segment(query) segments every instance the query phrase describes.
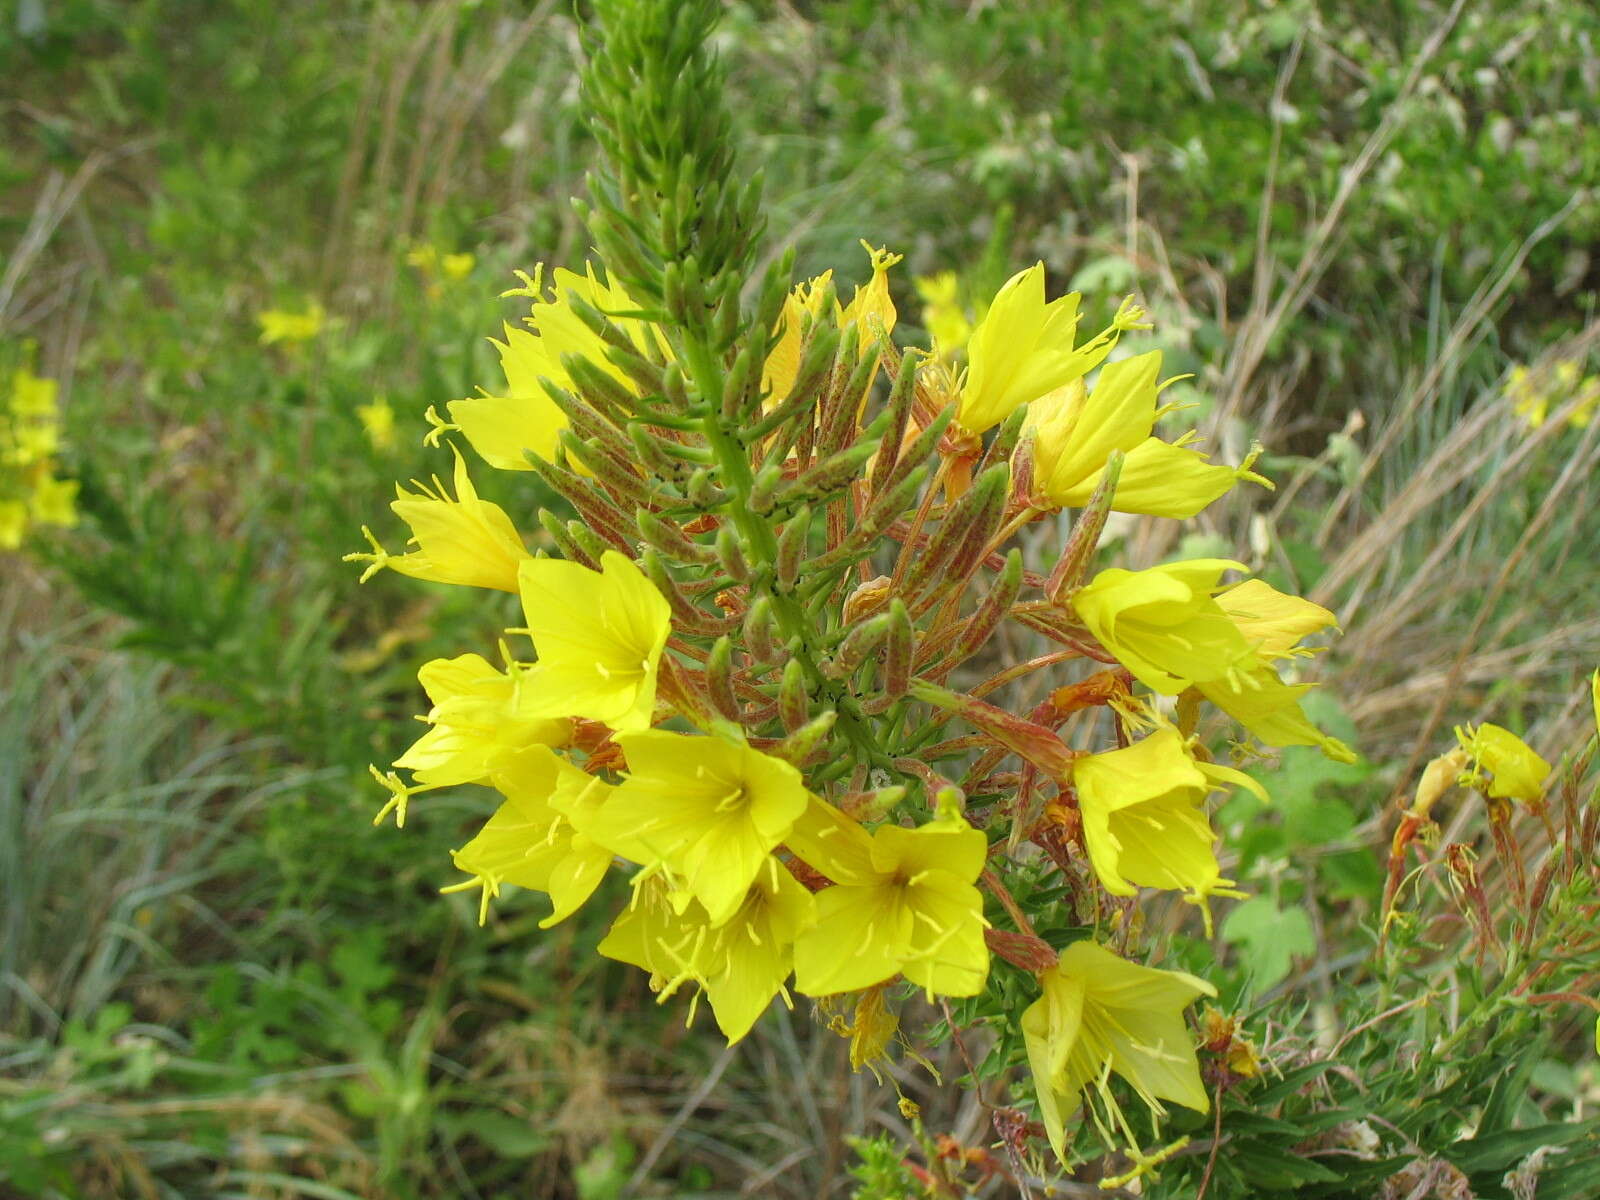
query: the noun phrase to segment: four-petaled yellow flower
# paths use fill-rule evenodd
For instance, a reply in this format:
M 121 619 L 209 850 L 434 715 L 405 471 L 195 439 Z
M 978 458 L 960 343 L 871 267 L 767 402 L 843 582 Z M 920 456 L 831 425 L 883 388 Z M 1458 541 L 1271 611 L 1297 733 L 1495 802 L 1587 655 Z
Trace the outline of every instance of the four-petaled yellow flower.
M 651 724 L 661 655 L 671 630 L 669 604 L 636 564 L 616 551 L 606 550 L 598 572 L 575 562 L 540 558 L 523 561 L 518 574 L 526 627 L 538 653 L 538 684 L 519 699 L 523 716 L 577 716 L 599 721 L 621 731 L 645 729 Z
M 1470 783 L 1484 788 L 1490 797 L 1517 800 L 1535 805 L 1542 798 L 1545 781 L 1551 771 L 1551 765 L 1514 734 L 1501 726 L 1486 722 L 1477 726 L 1457 727 L 1455 733 L 1459 743 L 1472 759 Z M 1486 779 L 1481 772 L 1486 770 L 1490 773 Z
M 787 762 L 731 740 L 659 730 L 638 730 L 614 735 L 627 758 L 628 773 L 603 810 L 595 834 L 619 853 L 648 865 L 660 865 L 703 906 L 713 926 L 727 920 L 740 905 L 771 851 L 784 839 L 807 804 L 807 793 L 798 770 Z
M 1137 1143 L 1110 1088 L 1110 1075 L 1120 1075 L 1157 1116 L 1163 1113 L 1162 1099 L 1205 1113 L 1210 1109 L 1209 1097 L 1200 1077 L 1194 1041 L 1183 1018 L 1183 1009 L 1200 996 L 1216 996 L 1213 986 L 1187 973 L 1152 969 L 1125 960 L 1091 941 L 1078 941 L 1065 948 L 1057 965 L 1039 977 L 1044 995 L 1024 1012 L 1021 1025 L 1038 1099 L 1040 1116 L 1057 1157 L 1067 1162 L 1064 1120 L 1081 1104 L 1086 1090 L 1092 1090 L 1090 1110 L 1098 1121 L 1092 1101 L 1094 1097 L 1131 1145 Z
M 1176 518 L 1192 517 L 1231 489 L 1241 477 L 1266 482 L 1249 471 L 1249 462 L 1237 469 L 1207 462 L 1206 456 L 1186 445 L 1192 434 L 1173 444 L 1151 435 L 1158 416 L 1160 351 L 1152 351 L 1105 365 L 1091 391 L 1079 379 L 1052 392 L 1030 406 L 1034 467 L 1034 503 L 1058 507 L 1082 507 L 1101 483 L 1108 456 L 1115 450 L 1126 454 L 1111 506 L 1115 511 Z
M 417 492 L 409 492 L 397 484 L 397 499 L 390 504 L 393 511 L 410 526 L 416 550 L 391 556 L 366 526 L 363 530 L 374 550 L 346 555 L 344 560 L 369 562 L 361 578 L 363 582 L 384 567 L 415 578 L 458 585 L 482 587 L 513 592 L 518 591 L 518 566 L 532 559 L 510 518 L 496 503 L 479 499 L 461 455 L 455 452 L 454 500 L 436 477 L 431 486 L 413 480 Z
M 915 829 L 883 824 L 870 834 L 832 806 L 813 801 L 789 837 L 788 845 L 800 858 L 835 882 L 817 896 L 818 924 L 796 944 L 796 988 L 803 993 L 820 996 L 866 988 L 899 974 L 931 994 L 966 996 L 980 993 L 989 973 L 981 895 L 973 884 L 984 867 L 987 845 L 984 835 L 951 812 Z
M 485 923 L 489 904 L 504 883 L 548 893 L 554 911 L 539 923 L 545 929 L 567 918 L 590 897 L 613 860 L 612 852 L 582 832 L 593 812 L 603 804 L 611 786 L 568 763 L 545 746 L 535 745 L 522 751 L 495 771 L 494 782 L 506 799 L 475 837 L 451 856 L 456 866 L 473 878 L 440 890 L 450 892 L 481 888 L 479 923 Z
M 522 716 L 517 701 L 519 691 L 530 687 L 538 677 L 538 667 L 500 671 L 481 656 L 468 653 L 455 658 L 430 660 L 417 674 L 433 706 L 424 719 L 431 728 L 393 764 L 412 772 L 418 782 L 432 788 L 491 781 L 494 773 L 530 746 L 563 746 L 571 735 L 571 722 L 566 719 Z
M 743 1038 L 777 994 L 793 1006 L 784 985 L 792 969 L 794 942 L 815 919 L 815 901 L 775 858 L 766 857 L 741 902 L 722 923 L 712 923 L 701 904 L 684 892 L 674 892 L 660 876 L 646 876 L 636 884 L 633 902 L 598 946 L 599 954 L 643 968 L 652 974 L 651 984 L 663 1002 L 686 982 L 703 988 L 719 1027 L 731 1045 Z

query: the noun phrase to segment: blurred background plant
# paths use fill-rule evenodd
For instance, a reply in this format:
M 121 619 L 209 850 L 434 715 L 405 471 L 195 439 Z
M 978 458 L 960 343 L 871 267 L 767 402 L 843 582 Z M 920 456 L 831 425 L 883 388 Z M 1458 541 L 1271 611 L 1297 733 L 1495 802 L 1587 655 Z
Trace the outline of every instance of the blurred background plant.
M 569 203 L 593 154 L 576 91 L 580 20 L 567 5 L 527 1 L 16 0 L 0 21 L 0 381 L 36 408 L 53 391 L 48 479 L 63 482 L 0 560 L 0 920 L 0 1188 L 25 1196 L 916 1195 L 934 1169 L 984 1195 L 1014 1187 L 981 1168 L 990 1115 L 907 1072 L 917 1123 L 860 1076 L 840 1085 L 849 1047 L 800 1013 L 777 1015 L 731 1052 L 655 1008 L 641 980 L 594 958 L 599 926 L 579 920 L 531 940 L 532 915 L 514 909 L 479 936 L 470 904 L 437 900 L 446 865 L 422 841 L 372 829 L 364 766 L 407 740 L 417 662 L 498 630 L 481 603 L 383 578 L 358 591 L 341 559 L 393 479 L 434 473 L 422 410 L 494 381 L 492 347 L 513 267 L 583 260 L 586 239 Z M 857 237 L 905 253 L 899 309 L 950 340 L 1016 264 L 1039 258 L 1100 317 L 1138 290 L 1208 435 L 1235 462 L 1253 435 L 1267 442 L 1276 496 L 1217 504 L 1181 548 L 1163 523 L 1117 518 L 1114 546 L 1130 566 L 1211 550 L 1237 556 L 1339 612 L 1346 636 L 1319 670 L 1340 710 L 1315 714 L 1365 755 L 1351 767 L 1292 750 L 1259 770 L 1277 803 L 1224 813 L 1252 899 L 1231 910 L 1215 943 L 1235 1009 L 1309 992 L 1321 998 L 1245 1031 L 1278 1067 L 1287 1123 L 1311 1081 L 1293 1046 L 1387 1047 L 1341 1018 L 1377 925 L 1393 809 L 1459 721 L 1493 717 L 1552 753 L 1587 736 L 1581 676 L 1600 658 L 1595 568 L 1600 197 L 1600 14 L 1581 0 L 1343 4 L 1130 1 L 1119 4 L 729 4 L 717 48 L 729 66 L 743 163 L 765 167 L 770 225 L 798 248 L 798 273 L 860 259 Z M 1520 1133 L 1594 1112 L 1599 1087 L 1587 1023 L 1575 1018 L 1547 1038 L 1522 1039 L 1508 1089 L 1472 1120 L 1507 1137 L 1471 1176 L 1475 1184 L 1585 1154 Z M 1397 1195 L 1452 1195 L 1442 1167 Z

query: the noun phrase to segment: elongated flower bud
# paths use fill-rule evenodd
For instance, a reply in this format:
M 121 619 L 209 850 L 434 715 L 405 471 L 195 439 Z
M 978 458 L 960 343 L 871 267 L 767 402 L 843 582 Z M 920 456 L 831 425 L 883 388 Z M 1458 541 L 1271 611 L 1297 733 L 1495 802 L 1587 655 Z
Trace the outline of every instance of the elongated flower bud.
M 779 689 L 779 715 L 784 728 L 792 734 L 806 725 L 810 718 L 810 696 L 804 669 L 798 657 L 790 657 L 784 666 Z
M 731 721 L 738 721 L 741 715 L 732 681 L 733 669 L 733 652 L 731 640 L 725 635 L 718 638 L 713 645 L 707 660 L 705 672 L 708 696 L 712 704 L 722 716 Z
M 878 448 L 872 441 L 863 441 L 820 462 L 777 491 L 776 503 L 808 501 L 815 503 L 829 498 L 861 477 L 865 465 Z
M 907 475 L 918 466 L 928 461 L 955 414 L 955 405 L 948 406 L 931 421 L 904 450 L 882 484 L 882 488 L 894 488 Z
M 888 617 L 889 623 L 880 691 L 889 698 L 896 699 L 906 694 L 909 687 L 915 653 L 915 630 L 908 610 L 904 602 L 897 597 L 891 601 Z
M 783 656 L 778 628 L 772 597 L 761 594 L 751 603 L 745 614 L 743 625 L 743 641 L 745 648 L 760 661 L 766 663 L 775 663 Z
M 691 602 L 683 593 L 661 557 L 654 548 L 646 546 L 639 562 L 646 575 L 666 599 L 671 609 L 673 627 L 681 631 L 702 636 L 717 636 L 738 626 L 735 618 L 716 618 Z
M 881 614 L 858 626 L 848 634 L 830 661 L 823 669 L 830 678 L 842 680 L 850 677 L 887 637 L 890 629 L 890 618 L 888 614 Z
M 561 553 L 562 557 L 593 569 L 598 569 L 599 553 L 591 554 L 581 547 L 569 532 L 567 527 L 554 512 L 541 507 L 538 511 L 538 520 Z
M 908 547 L 906 551 L 914 554 L 912 566 L 903 579 L 900 593 L 912 601 L 929 585 L 935 586 L 963 545 L 973 540 L 974 532 L 989 528 L 996 514 L 1003 509 L 1008 478 L 1006 467 L 1001 464 L 984 473 L 964 495 L 953 505 L 924 550 Z
M 695 507 L 705 511 L 719 510 L 729 502 L 728 494 L 714 482 L 714 475 L 709 469 L 701 468 L 692 474 L 685 489 L 687 497 Z
M 808 553 L 811 512 L 810 507 L 801 507 L 786 523 L 778 537 L 778 551 L 776 565 L 776 576 L 779 587 L 787 590 L 793 588 L 799 577 L 801 567 Z
M 909 349 L 903 356 L 884 413 L 888 419 L 880 441 L 878 454 L 869 483 L 869 490 L 875 495 L 881 492 L 885 481 L 898 460 L 916 390 L 916 373 L 921 357 Z
M 798 767 L 803 767 L 826 740 L 832 731 L 837 719 L 837 713 L 830 709 L 822 712 L 796 729 L 768 752 Z
M 710 547 L 694 542 L 674 523 L 663 519 L 641 508 L 635 514 L 635 521 L 640 534 L 646 543 L 661 553 L 681 563 L 707 565 L 718 560 L 716 552 Z
M 960 694 L 919 679 L 910 684 L 910 692 L 919 700 L 954 712 L 984 734 L 1057 780 L 1064 777 L 1079 754 L 1067 748 L 1050 728 L 1016 716 L 976 698 Z
M 748 502 L 750 509 L 760 515 L 766 515 L 772 511 L 775 506 L 777 494 L 783 485 L 783 476 L 781 466 L 776 462 L 769 462 L 756 473 L 749 495 Z
M 1079 585 L 1093 558 L 1110 511 L 1124 459 L 1122 452 L 1114 450 L 1108 457 L 1102 478 L 1086 507 L 1076 521 L 1067 545 L 1047 581 L 1045 593 L 1057 601 Z
M 731 524 L 723 524 L 717 532 L 712 553 L 715 559 L 726 573 L 738 583 L 748 583 L 751 577 L 750 570 L 742 549 L 738 535 Z
M 987 644 L 1016 601 L 1023 581 L 1021 550 L 1014 548 L 1008 553 L 1004 567 L 975 611 L 963 627 L 950 657 L 940 664 L 940 671 L 947 671 L 978 652 Z
M 929 468 L 924 464 L 906 475 L 893 490 L 877 497 L 839 545 L 810 563 L 811 573 L 819 574 L 853 562 L 876 548 L 879 539 L 913 502 L 929 473 Z
M 754 392 L 759 387 L 760 371 L 760 361 L 757 357 L 757 347 L 747 342 L 737 354 L 723 383 L 722 412 L 724 419 L 730 423 L 737 423 L 741 420 L 755 399 Z

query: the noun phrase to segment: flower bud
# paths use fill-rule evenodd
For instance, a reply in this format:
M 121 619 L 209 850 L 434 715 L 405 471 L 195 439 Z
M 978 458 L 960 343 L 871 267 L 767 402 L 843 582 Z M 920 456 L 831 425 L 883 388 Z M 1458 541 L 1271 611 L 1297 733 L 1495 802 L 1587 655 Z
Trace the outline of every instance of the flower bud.
M 834 679 L 843 680 L 850 678 L 887 637 L 890 627 L 889 614 L 881 614 L 851 630 L 829 662 L 823 668 L 825 674 Z
M 635 512 L 635 522 L 641 536 L 646 543 L 663 554 L 681 563 L 707 565 L 718 560 L 713 548 L 691 541 L 675 523 L 661 518 L 642 508 Z
M 713 706 L 720 715 L 732 721 L 738 721 L 741 715 L 732 680 L 733 674 L 732 643 L 725 634 L 716 640 L 708 657 L 705 671 L 708 696 Z
M 905 694 L 909 687 L 915 654 L 916 636 L 908 609 L 898 597 L 890 603 L 888 632 L 881 688 L 883 695 L 896 700 Z
M 810 696 L 804 669 L 799 658 L 791 656 L 785 663 L 780 681 L 779 694 L 779 715 L 785 729 L 791 733 L 795 733 L 804 727 L 810 719 Z
M 713 556 L 725 572 L 738 583 L 748 583 L 750 579 L 750 570 L 741 548 L 738 535 L 730 524 L 725 524 L 718 528 L 714 544 Z
M 773 602 L 770 596 L 760 595 L 751 603 L 744 616 L 743 629 L 743 642 L 746 649 L 760 661 L 766 663 L 775 663 L 783 656 Z
M 829 708 L 803 724 L 767 753 L 789 762 L 797 768 L 802 768 L 829 736 L 837 719 L 837 713 Z
M 809 507 L 802 507 L 792 515 L 778 535 L 776 578 L 779 587 L 786 590 L 792 589 L 797 581 L 809 548 L 809 536 L 811 520 L 811 511 Z

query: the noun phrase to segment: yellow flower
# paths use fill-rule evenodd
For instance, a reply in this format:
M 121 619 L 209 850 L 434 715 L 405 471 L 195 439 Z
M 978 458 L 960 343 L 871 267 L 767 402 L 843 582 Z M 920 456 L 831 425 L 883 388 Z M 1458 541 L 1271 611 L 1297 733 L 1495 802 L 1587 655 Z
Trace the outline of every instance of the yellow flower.
M 1600 736 L 1600 669 L 1596 669 L 1591 678 L 1591 695 L 1596 724 L 1597 736 Z
M 818 922 L 796 945 L 796 989 L 814 997 L 864 989 L 899 974 L 931 994 L 966 996 L 982 991 L 989 969 L 981 895 L 973 884 L 983 868 L 987 849 L 985 836 L 952 812 L 914 829 L 884 824 L 870 834 L 830 805 L 814 800 L 787 840 L 795 854 L 836 883 L 817 895 Z
M 10 411 L 18 417 L 50 417 L 56 412 L 59 385 L 58 380 L 36 376 L 27 367 L 17 369 L 13 375 Z
M 903 256 L 891 253 L 885 248 L 875 249 L 863 240 L 859 243 L 868 252 L 871 262 L 872 274 L 868 284 L 856 288 L 849 304 L 838 313 L 838 323 L 841 330 L 854 325 L 860 330 L 860 351 L 863 357 L 877 344 L 878 338 L 893 332 L 897 319 L 897 312 L 888 287 L 887 271 L 902 260 Z
M 33 520 L 43 524 L 71 527 L 77 524 L 76 498 L 79 486 L 78 481 L 54 478 L 48 474 L 41 474 L 36 480 L 30 503 Z
M 547 746 L 535 745 L 521 752 L 495 773 L 495 784 L 507 798 L 478 834 L 452 856 L 454 864 L 473 878 L 440 890 L 448 893 L 476 887 L 481 888 L 479 924 L 485 923 L 490 899 L 498 897 L 500 886 L 505 883 L 548 893 L 554 910 L 538 924 L 545 929 L 567 918 L 590 897 L 613 860 L 612 852 L 582 833 L 576 825 L 603 803 L 611 787 L 558 757 Z
M 647 728 L 653 713 L 660 657 L 670 632 L 670 609 L 667 601 L 632 561 L 609 549 L 602 556 L 600 572 L 562 560 L 529 559 L 522 562 L 518 576 L 527 631 L 538 649 L 539 687 L 521 701 L 524 716 L 583 716 L 623 731 Z
M 1259 579 L 1251 579 L 1223 590 L 1216 595 L 1216 601 L 1237 627 L 1259 657 L 1265 660 L 1313 655 L 1318 650 L 1299 646 L 1299 640 L 1335 624 L 1336 618 L 1330 611 L 1305 599 L 1280 592 Z
M 1600 408 L 1600 376 L 1587 376 L 1577 390 L 1578 404 L 1568 416 L 1568 425 L 1574 428 L 1586 428 Z
M 1090 632 L 1140 681 L 1161 694 L 1175 695 L 1191 684 L 1221 678 L 1252 661 L 1251 649 L 1238 628 L 1213 598 L 1224 571 L 1248 569 L 1230 560 L 1200 559 L 1162 565 L 1140 571 L 1109 567 L 1072 595 L 1071 604 Z
M 0 500 L 0 549 L 13 550 L 20 546 L 29 524 L 27 507 L 23 502 L 16 500 Z
M 648 865 L 662 865 L 703 906 L 713 926 L 727 920 L 739 906 L 771 851 L 786 837 L 808 800 L 800 772 L 787 762 L 727 739 L 642 729 L 615 735 L 627 758 L 629 772 L 600 815 L 604 828 L 595 832 L 617 852 Z
M 728 919 L 714 926 L 702 906 L 686 893 L 673 891 L 661 877 L 647 873 L 636 883 L 633 901 L 598 946 L 600 955 L 640 967 L 652 974 L 651 987 L 663 1002 L 687 982 L 703 987 L 718 1024 L 731 1045 L 745 1036 L 776 994 L 791 1002 L 783 984 L 791 971 L 794 941 L 814 919 L 814 899 L 774 858 L 766 858 L 747 892 Z
M 530 747 L 564 745 L 572 733 L 570 720 L 521 714 L 517 697 L 536 685 L 538 668 L 519 668 L 503 673 L 477 654 L 464 654 L 452 659 L 435 659 L 422 666 L 417 674 L 433 706 L 424 719 L 431 728 L 393 764 L 413 772 L 417 781 L 432 788 L 490 781 L 493 774 Z
M 943 271 L 932 277 L 914 277 L 913 284 L 923 304 L 921 319 L 931 338 L 933 352 L 937 358 L 947 361 L 967 345 L 973 329 L 959 298 L 960 286 L 958 276 L 953 271 Z
M 506 341 L 495 342 L 506 378 L 505 394 L 458 400 L 447 405 L 452 423 L 490 465 L 503 470 L 532 470 L 525 453 L 531 452 L 553 460 L 560 430 L 567 426 L 566 416 L 544 390 L 542 378 L 565 390 L 574 384 L 562 361 L 569 354 L 586 359 L 636 395 L 638 386 L 606 357 L 606 342 L 583 322 L 571 306 L 577 297 L 608 314 L 641 353 L 668 354 L 667 344 L 657 328 L 635 318 L 616 315 L 633 311 L 638 306 L 620 286 L 600 280 L 591 265 L 583 276 L 561 268 L 553 272 L 555 283 L 551 297 L 544 293 L 542 266 L 531 278 L 523 274 L 526 286 L 511 293 L 531 298 L 530 332 L 505 326 Z
M 1271 665 L 1262 662 L 1224 677 L 1198 682 L 1195 686 L 1202 695 L 1269 747 L 1316 746 L 1330 759 L 1347 763 L 1356 762 L 1355 752 L 1344 743 L 1321 732 L 1306 718 L 1299 699 L 1313 688 L 1312 684 L 1285 685 Z
M 830 270 L 796 286 L 786 298 L 774 343 L 763 366 L 762 386 L 767 408 L 774 407 L 788 397 L 798 372 L 804 349 L 803 328 L 807 318 L 814 322 L 821 317 L 832 274 Z M 835 300 L 834 314 L 838 327 L 842 330 L 854 324 L 860 327 L 860 347 L 863 356 L 875 345 L 879 330 L 886 335 L 896 326 L 897 314 L 887 285 L 887 271 L 900 261 L 902 256 L 890 254 L 886 249 L 875 249 L 863 241 L 871 260 L 872 275 L 867 285 L 856 288 L 849 306 L 841 308 Z
M 998 292 L 985 315 L 972 332 L 968 347 L 969 365 L 961 387 L 957 421 L 969 433 L 978 434 L 1005 420 L 1014 410 L 1073 382 L 1101 363 L 1124 329 L 1139 327 L 1142 311 L 1126 302 L 1108 329 L 1074 350 L 1073 341 L 1079 318 L 1079 294 L 1073 293 L 1048 303 L 1044 299 L 1044 271 L 1042 262 L 1013 276 Z
M 1454 732 L 1460 745 L 1472 758 L 1472 775 L 1468 781 L 1474 786 L 1484 787 L 1490 797 L 1516 799 L 1528 804 L 1535 804 L 1542 798 L 1544 782 L 1552 767 L 1516 735 L 1501 726 L 1486 722 L 1477 726 L 1457 727 Z M 1485 769 L 1491 774 L 1486 780 L 1482 774 Z
M 410 527 L 416 549 L 401 555 L 390 555 L 367 528 L 362 529 L 374 549 L 370 552 L 344 555 L 344 561 L 370 563 L 361 578 L 363 582 L 385 566 L 408 576 L 431 581 L 515 592 L 519 590 L 518 566 L 532 560 L 510 518 L 497 504 L 479 499 L 460 452 L 455 450 L 455 499 L 451 499 L 440 481 L 435 477 L 432 488 L 414 480 L 418 492 L 412 493 L 397 485 L 397 497 L 390 508 Z
M 395 413 L 386 398 L 379 397 L 371 403 L 357 406 L 356 413 L 373 447 L 381 452 L 391 449 L 395 443 Z
M 303 312 L 297 313 L 277 309 L 264 311 L 257 315 L 257 322 L 261 330 L 260 343 L 264 345 L 279 343 L 296 344 L 312 340 L 322 332 L 326 322 L 326 312 L 320 303 L 311 302 Z
M 1089 1088 L 1130 1143 L 1135 1141 L 1110 1087 L 1110 1074 L 1120 1075 L 1157 1116 L 1165 1113 L 1161 1101 L 1166 1099 L 1202 1113 L 1209 1111 L 1210 1099 L 1200 1077 L 1195 1046 L 1181 1012 L 1198 996 L 1216 996 L 1212 985 L 1187 973 L 1159 970 L 1128 962 L 1093 942 L 1079 941 L 1065 948 L 1056 966 L 1039 977 L 1044 995 L 1024 1012 L 1021 1025 L 1039 1102 L 1039 1113 L 1057 1157 L 1067 1162 L 1064 1121 L 1084 1099 Z
M 441 273 L 449 280 L 458 281 L 470 274 L 475 264 L 475 256 L 469 252 L 447 253 L 440 258 Z
M 1087 848 L 1097 874 L 1109 893 L 1133 896 L 1137 886 L 1186 891 L 1201 898 L 1232 885 L 1221 876 L 1214 852 L 1215 836 L 1203 807 L 1205 796 L 1221 782 L 1243 782 L 1265 800 L 1261 786 L 1241 772 L 1196 762 L 1178 731 L 1167 726 L 1128 747 L 1082 757 L 1073 763 L 1072 781 L 1077 793 Z M 1215 780 L 1202 768 L 1224 773 Z
M 1091 392 L 1079 379 L 1048 394 L 1033 405 L 1028 418 L 1033 430 L 1035 486 L 1040 498 L 1057 507 L 1079 507 L 1087 503 L 1102 479 L 1108 456 L 1115 450 L 1126 454 L 1111 507 L 1116 511 L 1184 519 L 1194 516 L 1233 487 L 1240 477 L 1266 482 L 1248 470 L 1249 462 L 1237 469 L 1211 463 L 1184 442 L 1168 443 L 1152 435 L 1158 412 L 1160 350 L 1106 364 Z

